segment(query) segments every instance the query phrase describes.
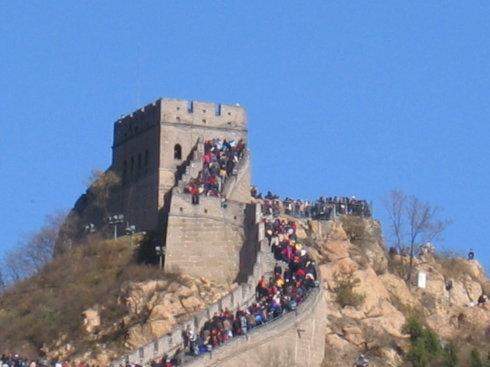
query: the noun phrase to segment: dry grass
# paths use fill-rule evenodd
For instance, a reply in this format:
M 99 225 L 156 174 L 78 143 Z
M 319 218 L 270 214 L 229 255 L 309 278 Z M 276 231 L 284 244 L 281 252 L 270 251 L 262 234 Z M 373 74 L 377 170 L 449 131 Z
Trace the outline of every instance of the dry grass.
M 463 257 L 456 253 L 451 251 L 442 251 L 437 253 L 436 258 L 439 272 L 446 278 L 457 279 L 455 280 L 462 279 L 466 275 L 472 275 L 468 270 L 468 263 Z M 474 281 L 479 281 L 479 279 L 475 279 L 472 277 Z
M 108 241 L 92 238 L 87 244 L 73 248 L 72 252 L 58 257 L 45 266 L 38 275 L 22 281 L 2 295 L 0 302 L 0 343 L 5 351 L 17 351 L 20 345 L 32 353 L 45 345 L 49 345 L 61 336 L 66 335 L 68 339 L 82 342 L 83 335 L 81 331 L 82 311 L 96 304 L 101 305 L 103 321 L 109 326 L 127 311 L 118 302 L 119 292 L 123 284 L 128 281 L 139 281 L 168 278 L 169 275 L 165 274 L 156 267 L 147 265 L 139 265 L 128 238 L 122 238 L 116 241 Z
M 347 215 L 340 216 L 342 226 L 348 237 L 350 242 L 354 245 L 360 246 L 364 243 L 369 241 L 373 241 L 373 237 L 368 230 L 364 219 L 360 217 Z

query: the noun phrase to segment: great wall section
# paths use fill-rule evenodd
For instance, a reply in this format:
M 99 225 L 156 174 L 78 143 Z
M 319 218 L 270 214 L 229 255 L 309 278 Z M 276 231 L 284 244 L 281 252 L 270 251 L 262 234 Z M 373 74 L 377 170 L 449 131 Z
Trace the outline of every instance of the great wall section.
M 93 182 L 69 214 L 56 239 L 61 248 L 46 268 L 2 296 L 8 301 L 2 305 L 2 342 L 13 352 L 20 344 L 28 358 L 44 358 L 39 365 L 60 365 L 128 367 L 295 366 L 366 366 L 366 356 L 373 367 L 405 365 L 413 345 L 405 330 L 414 309 L 426 329 L 435 331 L 442 349 L 450 341 L 485 349 L 490 339 L 490 315 L 486 296 L 490 291 L 490 282 L 474 254 L 467 258 L 439 256 L 434 246 L 424 245 L 416 256 L 386 246 L 380 222 L 374 219 L 369 202 L 353 197 L 321 197 L 313 201 L 279 197 L 270 191 L 263 195 L 251 184 L 252 154 L 248 142 L 247 117 L 243 107 L 162 98 L 114 122 L 113 158 L 110 167 Z M 106 206 L 99 206 L 97 192 L 107 196 Z M 73 237 L 62 237 L 65 223 L 73 232 Z M 61 318 L 46 318 L 46 309 Z M 115 217 L 125 219 L 117 225 L 110 221 Z M 407 280 L 407 270 L 413 271 L 413 279 Z M 29 318 L 17 316 L 20 308 Z M 43 332 L 52 326 L 53 334 Z
M 121 212 L 140 230 L 159 230 L 162 234 L 162 243 L 165 249 L 165 271 L 183 271 L 194 276 L 202 276 L 228 285 L 232 290 L 218 301 L 188 317 L 187 321 L 179 324 L 169 333 L 113 361 L 112 366 L 123 366 L 127 364 L 148 365 L 157 358 L 174 353 L 183 346 L 185 333 L 190 329 L 197 333 L 206 321 L 216 313 L 226 310 L 234 311 L 252 304 L 256 296 L 256 286 L 260 278 L 272 274 L 275 261 L 266 237 L 260 203 L 253 202 L 251 195 L 251 154 L 247 148 L 236 165 L 235 171 L 223 184 L 221 197 L 201 195 L 197 205 L 185 190 L 186 183 L 196 178 L 203 169 L 204 141 L 212 139 L 247 140 L 246 111 L 238 106 L 217 105 L 209 103 L 162 99 L 118 120 L 114 126 L 113 160 L 111 168 L 122 177 L 123 187 L 113 202 L 113 210 Z M 235 338 L 210 353 L 186 360 L 184 364 L 191 366 L 256 366 L 279 348 L 287 350 L 294 365 L 319 366 L 323 360 L 326 314 L 322 284 L 318 285 L 297 309 L 255 329 L 246 335 Z
M 271 349 L 280 348 L 286 349 L 293 345 L 294 363 L 310 366 L 319 366 L 323 358 L 323 342 L 325 335 L 325 304 L 320 286 L 312 291 L 305 302 L 300 305 L 296 312 L 291 312 L 274 321 L 251 331 L 248 335 L 233 339 L 228 343 L 209 354 L 187 360 L 184 365 L 195 366 L 234 366 L 238 364 L 253 366 L 270 354 Z M 216 312 L 220 312 L 226 309 L 232 311 L 249 306 L 254 301 L 256 284 L 263 275 L 269 274 L 273 271 L 274 262 L 268 242 L 264 235 L 264 225 L 261 220 L 260 209 L 260 204 L 252 205 L 251 218 L 252 224 L 250 228 L 255 238 L 256 250 L 256 256 L 252 271 L 245 282 L 235 286 L 233 290 L 215 303 L 189 317 L 187 321 L 178 325 L 172 332 L 139 348 L 132 353 L 113 362 L 113 366 L 120 366 L 129 363 L 144 365 L 163 355 L 171 355 L 183 346 L 186 329 L 199 330 L 205 321 L 210 319 Z
M 280 350 L 288 350 L 292 356 L 293 365 L 319 366 L 323 360 L 326 316 L 322 285 L 311 291 L 305 302 L 300 304 L 296 311 L 288 313 L 273 321 L 255 329 L 246 335 L 234 339 L 210 353 L 196 357 L 187 359 L 184 364 L 190 366 L 234 366 L 238 365 L 251 366 L 260 365 L 260 361 L 268 358 L 271 354 Z M 272 274 L 274 261 L 268 241 L 265 237 L 260 204 L 254 204 L 249 207 L 248 215 L 246 219 L 256 253 L 252 270 L 245 282 L 235 286 L 233 290 L 215 303 L 189 317 L 187 321 L 180 324 L 170 333 L 139 348 L 132 353 L 113 362 L 112 366 L 123 366 L 129 363 L 145 365 L 164 355 L 171 355 L 183 346 L 185 332 L 190 329 L 197 331 L 216 313 L 227 309 L 231 311 L 246 307 L 254 302 L 256 293 L 256 284 L 263 275 Z M 205 209 L 204 205 L 201 211 L 201 216 Z M 197 218 L 199 214 L 193 213 Z M 211 200 L 220 201 L 214 198 Z

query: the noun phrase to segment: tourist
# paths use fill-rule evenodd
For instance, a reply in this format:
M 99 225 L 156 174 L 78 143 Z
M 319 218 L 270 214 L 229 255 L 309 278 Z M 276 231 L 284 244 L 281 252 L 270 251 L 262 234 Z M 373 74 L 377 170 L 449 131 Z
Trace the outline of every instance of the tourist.
M 286 312 L 294 311 L 306 298 L 309 290 L 318 286 L 315 264 L 301 244 L 297 241 L 296 230 L 296 223 L 278 218 L 265 220 L 266 232 L 268 237 L 278 239 L 272 242 L 271 251 L 275 251 L 275 255 L 277 259 L 273 273 L 269 279 L 262 275 L 257 283 L 255 299 L 250 306 L 237 309 L 234 314 L 228 309 L 214 313 L 211 319 L 207 320 L 199 332 L 194 333 L 189 326 L 184 333 L 184 346 L 190 355 L 197 356 L 211 351 L 235 337 L 248 335 L 249 331 L 274 319 L 280 317 Z M 173 359 L 172 366 L 179 365 Z
M 354 364 L 355 367 L 368 367 L 369 365 L 369 359 L 368 359 L 362 354 L 361 353 Z
M 198 196 L 202 194 L 207 196 L 220 197 L 227 179 L 232 176 L 237 174 L 236 169 L 237 164 L 243 156 L 245 149 L 245 145 L 243 141 L 235 142 L 234 140 L 218 139 L 213 139 L 204 142 L 204 153 L 202 158 L 203 168 L 199 173 L 197 178 L 190 180 L 185 187 L 185 192 L 192 194 L 192 204 L 199 204 Z
M 485 306 L 485 305 L 487 301 L 487 297 L 483 292 L 479 297 L 477 303 L 478 301 L 478 306 L 482 306 L 481 307 Z

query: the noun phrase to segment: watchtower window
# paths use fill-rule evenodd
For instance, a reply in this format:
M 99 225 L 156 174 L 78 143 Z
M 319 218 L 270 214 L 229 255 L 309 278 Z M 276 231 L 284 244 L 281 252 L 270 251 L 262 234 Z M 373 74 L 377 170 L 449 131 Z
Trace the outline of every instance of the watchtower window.
M 138 155 L 138 170 L 140 170 L 142 166 L 142 157 L 141 153 L 139 154 Z
M 145 174 L 149 173 L 148 172 L 149 160 L 149 152 L 147 149 L 145 152 L 144 164 L 145 168 Z
M 177 160 L 181 160 L 182 158 L 182 149 L 180 144 L 176 144 L 174 147 L 174 159 Z
M 134 156 L 131 156 L 131 160 L 130 171 L 131 175 L 133 174 L 134 170 Z

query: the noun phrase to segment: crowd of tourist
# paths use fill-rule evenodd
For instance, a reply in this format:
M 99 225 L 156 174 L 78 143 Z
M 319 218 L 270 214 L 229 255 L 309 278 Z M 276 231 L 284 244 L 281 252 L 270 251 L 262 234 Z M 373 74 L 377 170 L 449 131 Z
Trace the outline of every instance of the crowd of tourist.
M 258 282 L 254 301 L 250 306 L 237 309 L 233 312 L 227 309 L 215 314 L 210 320 L 206 321 L 199 332 L 194 332 L 190 327 L 185 334 L 184 349 L 172 356 L 164 356 L 161 360 L 154 362 L 153 367 L 171 367 L 180 365 L 187 358 L 191 356 L 198 356 L 211 351 L 235 337 L 245 336 L 253 329 L 270 322 L 280 317 L 285 313 L 293 311 L 304 301 L 311 289 L 318 286 L 315 264 L 296 237 L 296 224 L 291 221 L 275 219 L 265 221 L 267 239 L 276 261 L 273 273 L 270 277 L 262 276 Z
M 243 155 L 245 151 L 245 143 L 241 140 L 212 139 L 204 142 L 203 167 L 197 178 L 192 179 L 185 187 L 185 192 L 192 194 L 192 202 L 196 205 L 199 201 L 199 196 L 204 195 L 220 197 L 226 179 L 232 175 L 236 174 L 236 166 Z
M 263 204 L 263 212 L 267 215 L 278 215 L 281 213 L 301 218 L 307 218 L 328 220 L 332 219 L 337 215 L 353 215 L 365 217 L 371 217 L 371 212 L 369 204 L 364 200 L 360 200 L 353 197 L 321 197 L 315 201 L 286 198 L 282 199 L 270 192 L 270 191 L 263 197 L 254 187 L 251 192 L 253 197 L 260 200 Z
M 17 354 L 13 355 L 9 355 L 3 354 L 0 359 L 1 364 L 0 365 L 2 367 L 35 367 L 40 365 L 35 363 L 37 362 L 30 362 L 27 358 L 23 358 L 21 357 Z
M 75 364 L 66 362 L 41 360 L 34 360 L 21 356 L 17 354 L 3 354 L 0 358 L 0 367 L 74 367 L 72 366 L 81 367 L 88 367 L 88 365 L 82 362 Z

